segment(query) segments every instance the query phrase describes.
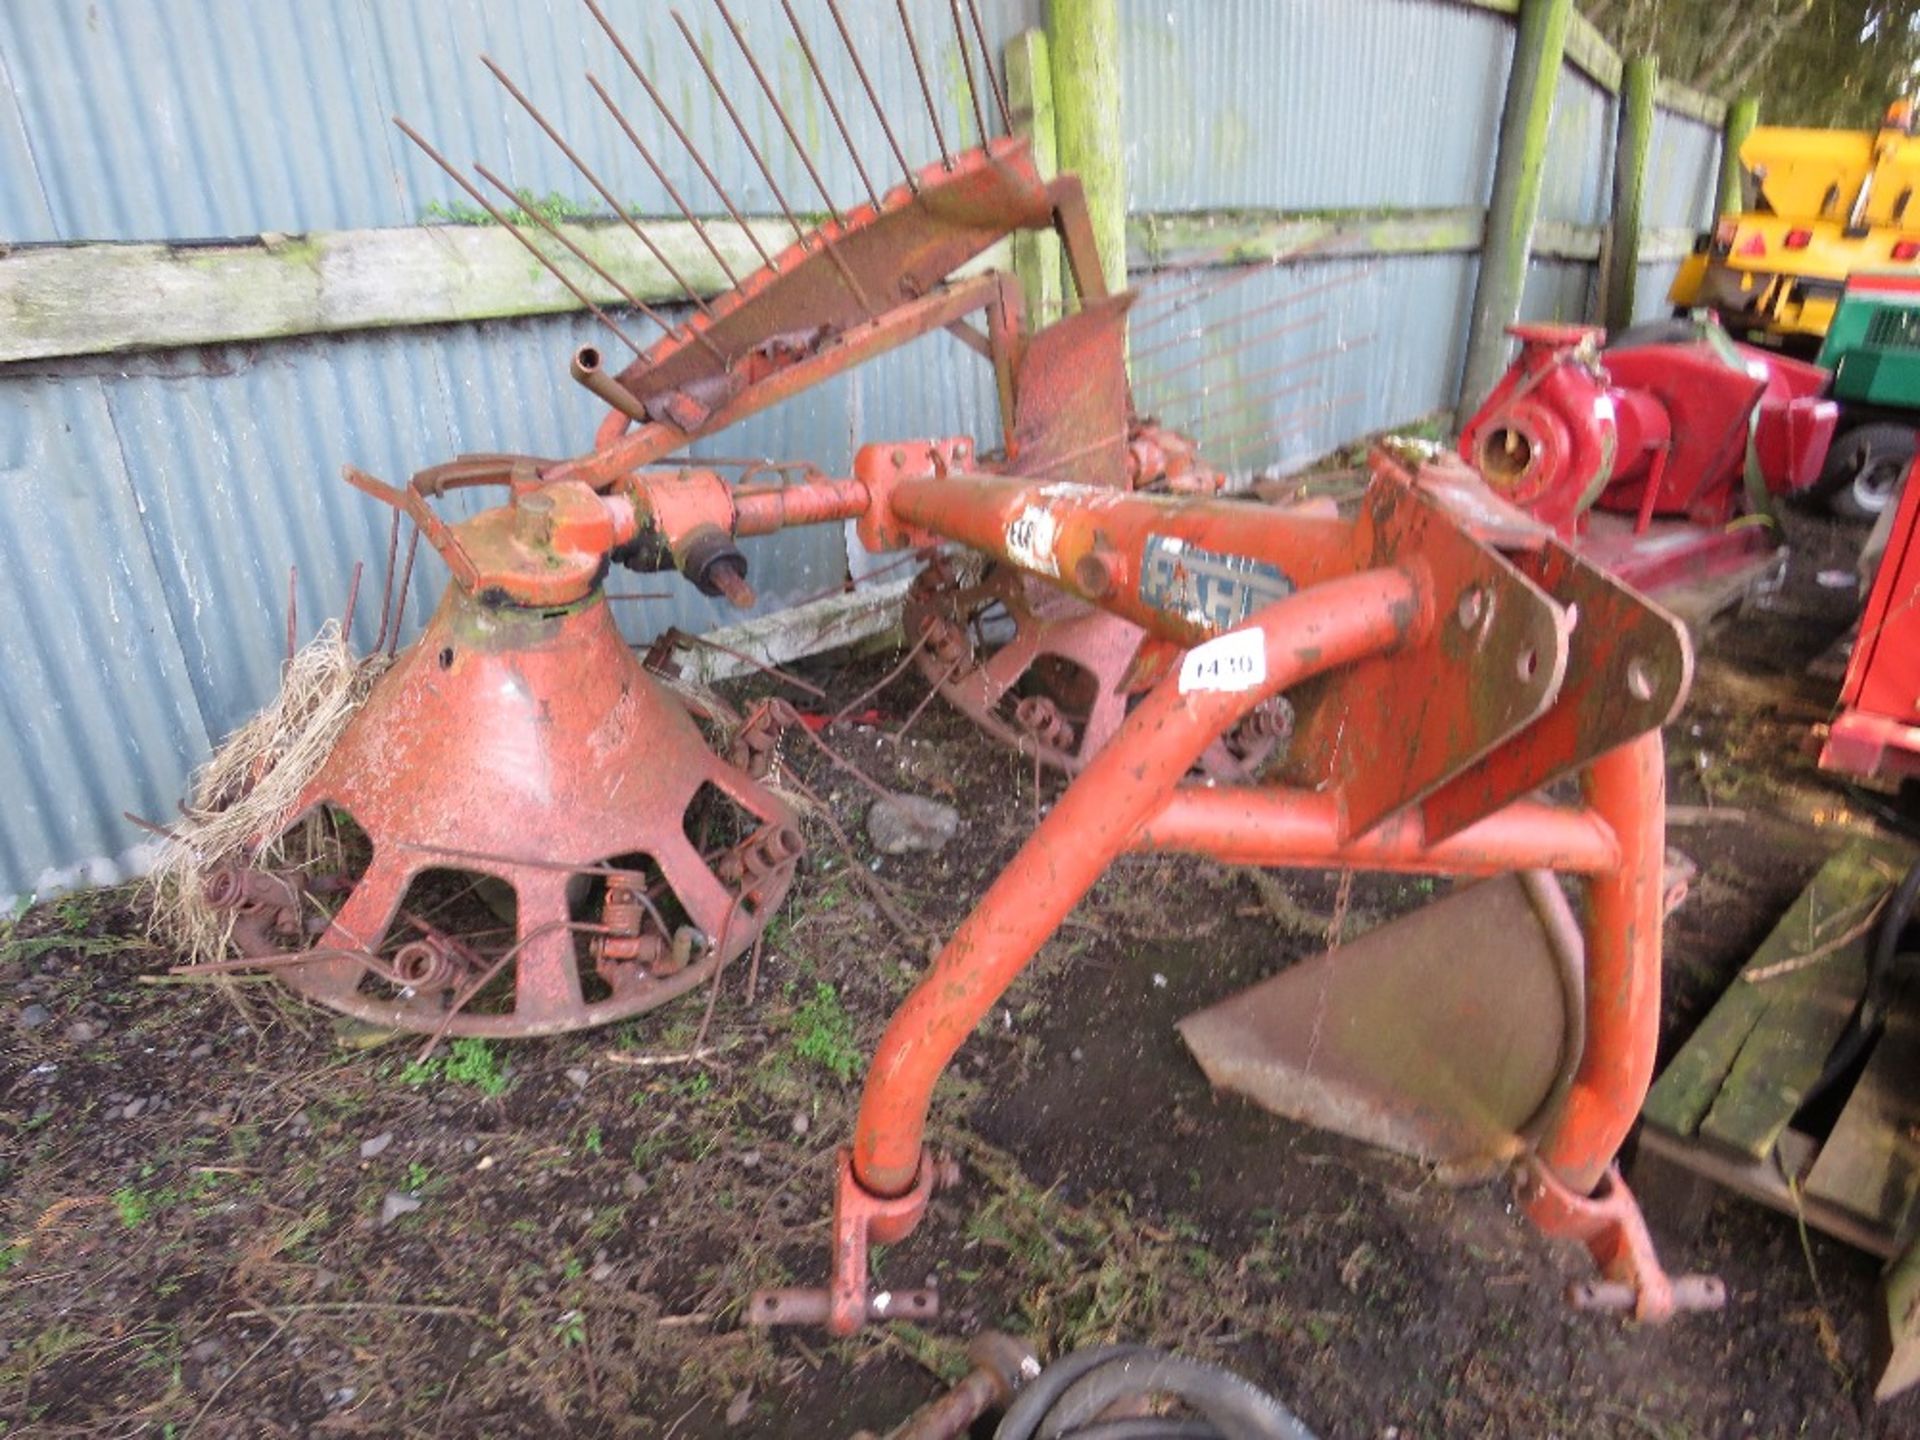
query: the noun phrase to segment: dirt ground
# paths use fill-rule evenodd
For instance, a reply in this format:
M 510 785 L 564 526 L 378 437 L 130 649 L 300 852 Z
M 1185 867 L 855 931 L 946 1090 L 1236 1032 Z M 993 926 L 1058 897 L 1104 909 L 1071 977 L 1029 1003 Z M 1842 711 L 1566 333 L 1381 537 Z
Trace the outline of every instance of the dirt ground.
M 1178 1017 L 1322 947 L 1336 902 L 1335 876 L 1288 880 L 1289 912 L 1276 920 L 1247 876 L 1191 860 L 1130 859 L 1109 875 L 961 1056 L 939 1096 L 935 1138 L 962 1159 L 966 1182 L 877 1263 L 883 1284 L 939 1283 L 945 1318 L 833 1342 L 814 1332 L 755 1333 L 738 1321 L 753 1286 L 822 1280 L 832 1148 L 848 1134 L 863 1057 L 936 944 L 1010 855 L 1056 788 L 935 703 L 892 740 L 923 692 L 908 680 L 882 695 L 883 726 L 833 728 L 830 743 L 891 786 L 958 804 L 965 828 L 942 855 L 876 860 L 860 830 L 866 794 L 804 742 L 787 740 L 787 761 L 832 803 L 856 853 L 843 853 L 816 819 L 808 870 L 774 926 L 752 1004 L 738 968 L 725 977 L 702 1063 L 623 1064 L 685 1053 L 701 1019 L 699 996 L 614 1030 L 546 1042 L 459 1045 L 422 1064 L 404 1042 L 371 1047 L 263 981 L 170 983 L 128 891 L 59 898 L 19 917 L 0 949 L 0 1430 L 6 1436 L 476 1435 L 833 1436 L 889 1427 L 956 1373 L 965 1337 L 989 1323 L 1029 1336 L 1045 1356 L 1109 1337 L 1151 1341 L 1231 1364 L 1277 1391 L 1323 1437 L 1920 1437 L 1920 1396 L 1872 1407 L 1866 1336 L 1876 1263 L 1753 1205 L 1725 1197 L 1687 1228 L 1650 1216 L 1670 1267 L 1723 1275 L 1730 1308 L 1654 1331 L 1567 1310 L 1560 1295 L 1586 1258 L 1528 1228 L 1499 1183 L 1448 1189 L 1418 1166 L 1212 1096 L 1171 1027 Z M 1816 578 L 1848 564 L 1858 533 L 1797 519 L 1787 584 L 1712 634 L 1692 701 L 1670 736 L 1673 799 L 1697 812 L 1670 839 L 1701 871 L 1669 927 L 1665 1054 L 1671 1052 L 1862 810 L 1812 769 L 1802 738 L 1833 693 L 1807 666 L 1846 626 L 1852 597 Z M 1347 936 L 1430 897 L 1427 883 L 1360 876 L 1344 921 Z M 889 658 L 806 672 L 841 699 L 879 678 Z

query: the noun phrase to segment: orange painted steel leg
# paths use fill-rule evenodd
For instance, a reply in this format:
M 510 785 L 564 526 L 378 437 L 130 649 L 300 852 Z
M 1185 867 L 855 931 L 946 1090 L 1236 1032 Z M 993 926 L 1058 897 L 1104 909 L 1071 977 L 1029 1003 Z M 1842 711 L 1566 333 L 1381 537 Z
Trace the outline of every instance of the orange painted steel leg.
M 1653 731 L 1597 759 L 1582 776 L 1585 799 L 1613 832 L 1621 849 L 1619 868 L 1590 878 L 1585 933 L 1587 957 L 1587 1045 L 1566 1103 L 1540 1143 L 1540 1157 L 1569 1188 L 1592 1192 L 1627 1136 L 1652 1080 L 1660 1009 L 1665 776 L 1662 737 Z
M 1640 1209 L 1612 1162 L 1643 1104 L 1654 1070 L 1660 1004 L 1665 775 L 1662 737 L 1655 730 L 1598 758 L 1582 777 L 1585 799 L 1613 832 L 1621 849 L 1618 867 L 1589 877 L 1586 928 L 1586 1045 L 1569 1094 L 1516 1183 L 1528 1217 L 1543 1232 L 1583 1242 L 1606 1279 L 1572 1286 L 1571 1299 L 1579 1307 L 1630 1310 L 1643 1322 L 1658 1323 L 1680 1311 L 1718 1309 L 1725 1301 L 1724 1287 L 1712 1276 L 1669 1277 L 1660 1263 Z
M 1058 925 L 1192 767 L 1206 746 L 1264 700 L 1315 674 L 1390 650 L 1406 639 L 1420 607 L 1414 580 L 1404 572 L 1382 569 L 1317 586 L 1264 609 L 1247 628 L 1262 631 L 1266 647 L 1266 681 L 1248 690 L 1181 693 L 1177 675 L 1162 681 L 1074 782 L 951 938 L 922 982 L 894 1015 L 871 1066 L 855 1130 L 853 1172 L 861 1185 L 879 1196 L 901 1195 L 921 1169 L 924 1127 L 934 1084 L 960 1046 Z

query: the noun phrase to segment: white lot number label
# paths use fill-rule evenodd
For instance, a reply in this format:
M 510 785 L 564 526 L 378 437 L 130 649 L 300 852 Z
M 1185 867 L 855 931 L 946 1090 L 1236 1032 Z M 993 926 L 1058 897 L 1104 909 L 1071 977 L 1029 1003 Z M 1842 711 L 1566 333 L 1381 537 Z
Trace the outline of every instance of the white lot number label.
M 1263 633 L 1255 628 L 1230 632 L 1198 645 L 1183 656 L 1177 684 L 1181 693 L 1204 691 L 1239 692 L 1262 685 L 1266 678 L 1265 643 Z
M 1059 575 L 1058 563 L 1054 552 L 1059 527 L 1058 522 L 1050 511 L 1040 506 L 1028 505 L 1006 528 L 1006 545 L 1009 555 L 1020 565 L 1047 575 Z

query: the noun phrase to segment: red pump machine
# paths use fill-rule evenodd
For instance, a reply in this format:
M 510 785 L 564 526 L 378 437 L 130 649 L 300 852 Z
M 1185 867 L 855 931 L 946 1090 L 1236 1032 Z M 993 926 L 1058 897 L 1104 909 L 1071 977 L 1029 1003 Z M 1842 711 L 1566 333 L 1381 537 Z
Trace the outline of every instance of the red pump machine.
M 1819 367 L 1734 343 L 1711 320 L 1636 345 L 1631 334 L 1602 350 L 1603 331 L 1578 325 L 1521 325 L 1511 330 L 1523 346 L 1516 362 L 1462 431 L 1459 450 L 1496 490 L 1579 544 L 1586 558 L 1644 590 L 1739 573 L 1771 550 L 1765 526 L 1738 522 L 1765 509 L 1770 497 L 1801 490 L 1817 478 L 1838 418 L 1838 406 L 1823 397 L 1828 377 Z

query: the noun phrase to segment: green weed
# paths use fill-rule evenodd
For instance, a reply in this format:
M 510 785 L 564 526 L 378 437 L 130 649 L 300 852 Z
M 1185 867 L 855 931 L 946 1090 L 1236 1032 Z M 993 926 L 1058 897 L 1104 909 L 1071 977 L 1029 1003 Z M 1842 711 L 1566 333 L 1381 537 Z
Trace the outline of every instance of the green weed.
M 861 1067 L 863 1056 L 857 1044 L 853 1023 L 833 986 L 820 981 L 815 986 L 813 996 L 799 1007 L 792 1020 L 793 1052 L 846 1082 L 851 1080 Z
M 584 1317 L 579 1310 L 569 1310 L 562 1315 L 554 1330 L 554 1334 L 565 1347 L 573 1347 L 584 1345 L 586 1338 Z
M 411 1086 L 421 1086 L 440 1080 L 473 1087 L 488 1097 L 496 1097 L 506 1092 L 510 1082 L 489 1042 L 481 1037 L 462 1037 L 452 1041 L 447 1054 L 409 1062 L 400 1072 L 400 1081 Z
M 527 224 L 535 214 L 555 224 L 599 217 L 605 214 L 605 209 L 579 202 L 555 192 L 540 197 L 528 187 L 515 190 L 519 205 L 504 212 L 506 219 L 516 225 Z M 456 199 L 451 201 L 434 200 L 423 207 L 421 213 L 423 221 L 474 226 L 488 226 L 496 223 L 495 217 L 483 208 Z

